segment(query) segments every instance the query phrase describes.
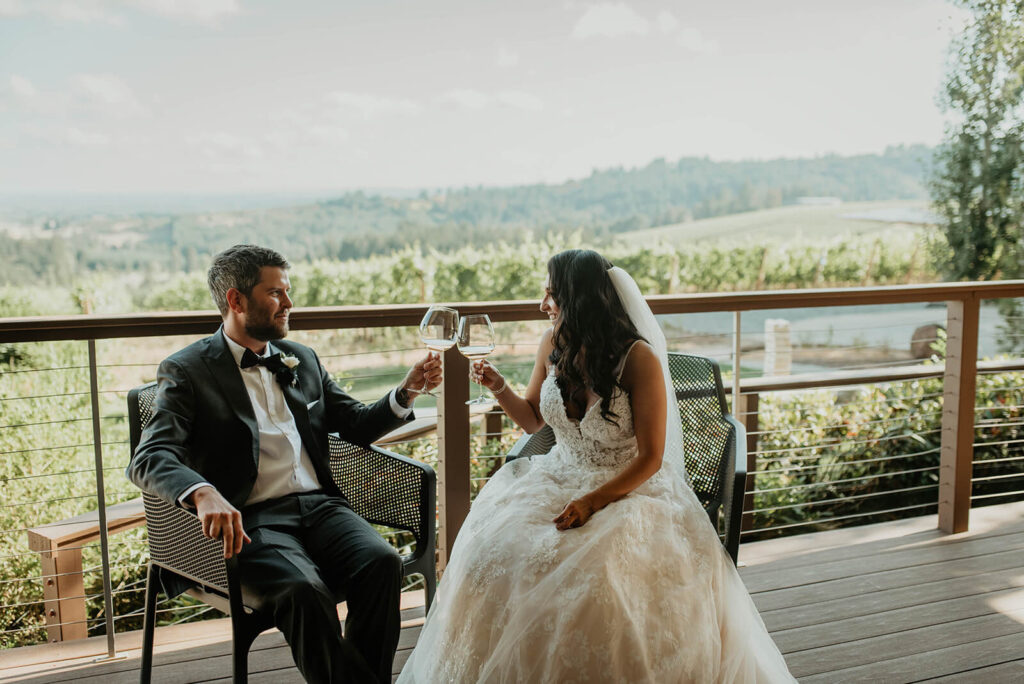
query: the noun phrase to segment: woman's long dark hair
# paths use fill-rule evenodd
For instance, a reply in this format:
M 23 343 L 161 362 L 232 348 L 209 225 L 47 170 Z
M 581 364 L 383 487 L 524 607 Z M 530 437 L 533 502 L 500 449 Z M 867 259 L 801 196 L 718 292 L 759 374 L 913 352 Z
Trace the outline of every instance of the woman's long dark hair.
M 582 414 L 586 407 L 586 389 L 588 385 L 600 397 L 601 415 L 607 421 L 615 423 L 616 413 L 611 410 L 610 403 L 615 388 L 620 386 L 615 369 L 622 356 L 633 342 L 641 337 L 626 313 L 608 274 L 612 264 L 597 252 L 590 250 L 572 249 L 555 254 L 548 262 L 548 288 L 559 310 L 552 338 L 554 348 L 548 360 L 554 365 L 556 379 L 565 403 L 577 406 Z

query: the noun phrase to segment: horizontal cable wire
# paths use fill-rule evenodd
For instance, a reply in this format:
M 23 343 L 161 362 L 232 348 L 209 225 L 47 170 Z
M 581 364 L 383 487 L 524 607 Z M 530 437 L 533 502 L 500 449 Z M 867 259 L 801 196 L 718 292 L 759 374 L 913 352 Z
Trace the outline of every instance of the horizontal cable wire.
M 57 393 L 51 394 L 22 396 L 14 397 L 0 397 L 0 402 L 4 402 L 20 400 L 26 400 L 46 398 L 54 398 L 76 396 L 86 396 L 91 394 L 91 392 L 87 391 L 83 392 Z
M 983 482 L 1019 478 L 1024 477 L 1024 471 L 1019 473 L 1015 473 L 980 477 L 975 477 L 972 479 L 972 483 L 976 483 Z
M 383 350 L 376 350 L 357 352 L 350 352 L 339 354 L 317 354 L 321 359 L 332 358 L 342 358 L 358 356 L 373 355 L 391 353 L 409 352 L 421 350 L 424 350 L 424 347 L 405 347 L 401 348 L 395 348 Z
M 854 478 L 849 478 L 781 487 L 766 489 L 756 489 L 746 494 L 759 494 L 770 493 L 800 489 L 852 483 L 897 476 L 904 473 L 898 472 L 896 473 L 883 473 L 858 477 Z
M 878 368 L 885 368 L 903 366 L 922 367 L 926 367 L 926 364 L 920 363 L 915 363 L 910 359 L 905 359 L 901 360 L 853 365 L 838 366 L 833 370 L 866 370 Z M 883 379 L 871 384 L 879 384 L 891 382 L 902 382 L 906 379 L 895 380 L 891 381 Z M 936 368 L 936 373 L 941 375 L 941 369 Z
M 1011 391 L 1024 390 L 1024 384 L 1019 386 L 1001 387 L 988 388 L 984 387 L 976 388 L 976 394 L 984 393 L 989 394 L 1010 392 Z
M 859 500 L 881 496 L 925 490 L 938 488 L 938 483 L 926 485 L 854 495 L 840 497 L 786 505 L 757 509 L 753 509 L 748 513 L 761 513 L 778 510 L 782 510 L 814 506 L 833 503 L 841 503 L 845 501 Z
M 936 446 L 920 451 L 882 457 L 881 460 L 901 460 L 935 453 L 939 453 L 941 446 Z M 826 456 L 822 454 L 812 454 L 808 455 L 788 456 L 784 458 L 788 462 L 797 462 L 818 461 Z M 759 463 L 770 462 L 777 459 L 766 458 L 757 460 Z M 840 465 L 848 461 L 840 461 L 836 463 Z M 754 471 L 749 474 L 756 474 L 761 471 Z
M 1024 456 L 1019 456 L 1017 457 L 1011 457 L 991 459 L 975 459 L 972 463 L 976 466 L 997 464 L 999 463 L 1012 462 L 1024 460 Z
M 80 444 L 59 446 L 53 447 L 48 447 L 34 448 L 19 450 L 4 451 L 0 452 L 0 456 L 5 455 L 57 450 L 90 447 L 94 447 L 93 442 Z
M 766 474 L 789 473 L 795 471 L 815 470 L 859 464 L 881 462 L 891 460 L 896 460 L 898 458 L 880 457 L 878 458 L 861 460 L 808 466 L 797 466 L 775 470 L 757 471 L 749 474 L 757 476 Z M 938 470 L 940 466 L 932 466 L 928 467 L 899 471 L 892 476 L 919 472 L 924 472 L 932 470 Z M 938 453 L 939 449 L 935 449 L 933 453 Z M 899 458 L 907 458 L 910 456 L 900 456 Z
M 823 442 L 815 445 L 768 450 L 754 451 L 749 453 L 761 456 L 779 453 L 788 453 L 807 450 L 839 446 L 850 446 L 862 444 L 872 444 L 933 434 L 940 433 L 941 429 L 930 430 L 887 437 L 870 438 L 862 440 L 840 440 L 828 442 Z
M 920 504 L 878 511 L 840 516 L 823 518 L 812 521 L 806 521 L 750 530 L 741 531 L 741 535 L 746 535 L 809 525 L 818 525 L 838 521 L 854 519 L 871 516 L 889 514 L 927 507 L 938 506 L 937 502 Z
M 979 442 L 973 443 L 973 447 L 998 446 L 1017 444 L 1024 443 L 1024 438 L 1020 439 L 989 442 Z
M 61 471 L 53 473 L 47 473 L 0 478 L 3 482 L 8 483 L 22 480 L 55 477 L 95 472 L 95 468 L 69 471 Z M 125 468 L 116 466 L 102 468 L 104 472 L 112 472 L 116 471 L 123 472 Z
M 0 371 L 0 376 L 13 374 L 17 374 L 39 372 L 46 372 L 83 369 L 88 369 L 90 365 L 83 365 L 79 366 L 72 366 L 45 368 L 39 369 L 35 368 Z
M 76 422 L 83 422 L 90 421 L 92 417 L 84 417 L 82 418 L 71 418 L 49 421 L 44 421 L 32 423 L 27 423 L 4 425 L 0 425 L 0 430 L 39 426 L 60 424 Z
M 970 497 L 972 501 L 999 497 L 1012 496 L 1024 496 L 1024 490 L 1018 490 L 1020 491 L 995 493 L 978 495 L 973 495 Z
M 891 406 L 899 404 L 908 404 L 912 402 L 919 402 L 925 399 L 938 398 L 943 396 L 944 392 L 937 392 L 909 397 L 895 398 L 888 400 L 883 398 L 862 400 L 846 402 L 833 402 L 833 406 L 843 408 L 861 406 Z M 821 388 L 809 388 L 801 390 L 782 390 L 786 392 L 809 392 L 828 391 L 832 393 L 843 390 L 845 388 L 827 387 Z M 765 410 L 761 409 L 757 411 L 743 411 L 732 414 L 737 416 L 758 415 L 763 415 Z M 756 392 L 742 392 L 742 395 L 750 396 L 754 394 L 761 396 L 773 394 L 777 392 L 769 390 Z M 907 410 L 917 407 L 909 406 Z M 860 387 L 867 387 L 871 385 L 863 385 Z M 1017 408 L 1024 408 L 1023 405 Z
M 864 421 L 851 421 L 847 423 L 822 426 L 813 426 L 750 431 L 747 432 L 747 436 L 771 434 L 777 434 L 818 430 L 824 430 L 846 428 L 885 423 L 906 421 L 908 417 L 897 416 L 893 417 Z M 911 414 L 914 419 L 938 416 L 942 415 L 942 411 L 937 411 L 921 414 Z
M 39 500 L 35 501 L 19 502 L 11 504 L 3 504 L 0 508 L 11 508 L 60 502 L 65 501 L 78 500 L 91 498 L 95 498 L 97 496 L 94 492 L 93 494 L 81 495 L 57 498 L 48 500 Z
M 1019 427 L 1024 426 L 1024 422 L 991 423 L 979 422 L 974 425 L 976 430 L 987 429 L 999 427 Z
M 1000 405 L 998 406 L 985 406 L 977 407 L 973 410 L 976 412 L 990 411 L 997 412 L 1007 411 L 1011 410 L 1024 409 L 1024 405 Z

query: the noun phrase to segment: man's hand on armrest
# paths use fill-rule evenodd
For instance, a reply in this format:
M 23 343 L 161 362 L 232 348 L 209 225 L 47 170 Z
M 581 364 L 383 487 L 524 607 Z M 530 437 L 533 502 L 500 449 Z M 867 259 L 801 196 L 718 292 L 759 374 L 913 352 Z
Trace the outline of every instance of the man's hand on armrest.
M 242 518 L 240 512 L 229 503 L 213 486 L 207 485 L 196 489 L 188 498 L 194 507 L 201 522 L 204 535 L 212 539 L 223 539 L 225 559 L 230 558 L 240 552 L 244 542 L 251 542 L 242 526 Z

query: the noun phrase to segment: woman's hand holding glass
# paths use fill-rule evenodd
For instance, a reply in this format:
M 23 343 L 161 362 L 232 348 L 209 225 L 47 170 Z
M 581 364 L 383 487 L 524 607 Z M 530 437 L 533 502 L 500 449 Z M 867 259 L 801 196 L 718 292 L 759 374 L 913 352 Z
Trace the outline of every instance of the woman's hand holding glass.
M 460 318 L 458 322 L 457 340 L 456 344 L 459 351 L 471 361 L 471 365 L 482 360 L 495 350 L 495 337 L 493 327 L 487 314 L 470 314 Z M 489 403 L 481 391 L 480 396 L 465 403 L 472 405 Z
M 479 359 L 471 362 L 470 367 L 470 376 L 471 380 L 489 390 L 496 396 L 500 394 L 508 387 L 505 379 L 492 363 L 484 359 Z

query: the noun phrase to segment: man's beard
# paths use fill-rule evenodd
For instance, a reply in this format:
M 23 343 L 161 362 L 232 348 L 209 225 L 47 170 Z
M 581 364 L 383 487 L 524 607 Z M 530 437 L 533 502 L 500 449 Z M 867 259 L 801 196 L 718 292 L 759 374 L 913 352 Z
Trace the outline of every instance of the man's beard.
M 277 319 L 271 316 L 266 309 L 256 308 L 247 313 L 245 324 L 246 333 L 251 337 L 264 342 L 282 339 L 288 334 L 287 318 Z

